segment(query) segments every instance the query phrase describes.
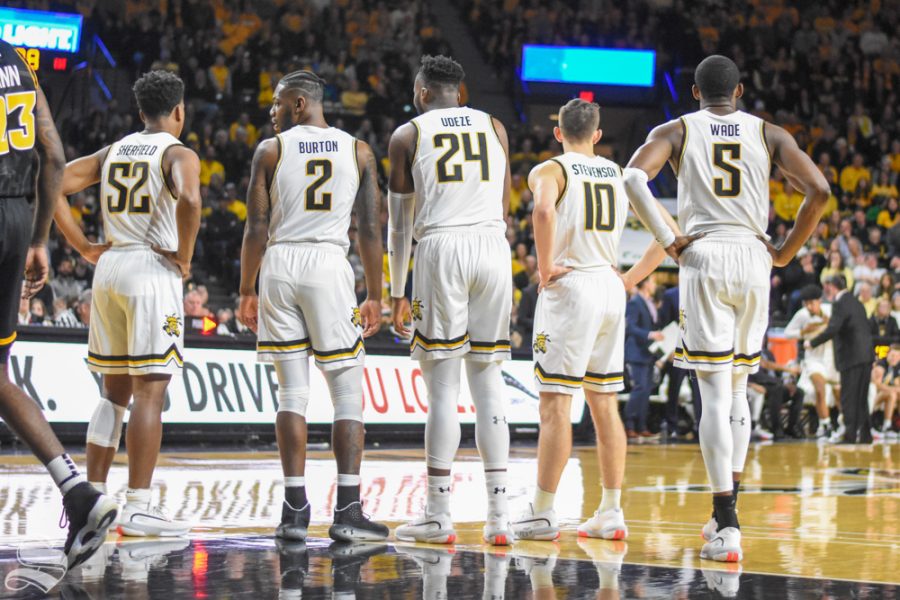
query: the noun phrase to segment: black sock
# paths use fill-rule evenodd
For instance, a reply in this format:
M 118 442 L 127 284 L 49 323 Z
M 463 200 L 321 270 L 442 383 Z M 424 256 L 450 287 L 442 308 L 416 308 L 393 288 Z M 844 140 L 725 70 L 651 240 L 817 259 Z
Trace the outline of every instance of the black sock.
M 733 495 L 735 507 L 736 508 L 737 501 L 738 499 L 738 495 L 740 488 L 740 481 L 734 481 L 733 484 Z
M 359 485 L 343 486 L 338 485 L 337 491 L 337 508 L 340 509 L 346 508 L 349 504 L 360 501 L 360 489 Z
M 730 495 L 728 496 L 713 496 L 714 510 L 719 531 L 728 527 L 734 527 L 739 529 L 739 526 L 735 509 L 735 497 Z
M 305 486 L 298 486 L 294 487 L 285 487 L 285 500 L 290 506 L 296 510 L 299 510 L 305 507 L 308 503 L 306 493 Z

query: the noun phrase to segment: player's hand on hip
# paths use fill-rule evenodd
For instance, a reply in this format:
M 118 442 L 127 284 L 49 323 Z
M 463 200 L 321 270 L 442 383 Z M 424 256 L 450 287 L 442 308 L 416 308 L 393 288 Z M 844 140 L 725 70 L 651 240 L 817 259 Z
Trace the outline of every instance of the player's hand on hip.
M 406 337 L 412 333 L 405 323 L 409 322 L 411 310 L 409 301 L 406 297 L 394 298 L 392 300 L 392 319 L 394 328 L 396 332 Z
M 259 299 L 257 294 L 251 295 L 241 295 L 239 300 L 238 317 L 241 322 L 253 332 L 257 334 L 258 328 L 258 309 Z
M 672 244 L 665 248 L 666 253 L 677 262 L 678 262 L 683 251 L 695 241 L 705 236 L 705 233 L 697 233 L 699 234 L 677 236 Z
M 367 298 L 359 308 L 363 330 L 362 336 L 366 338 L 370 337 L 378 332 L 380 328 L 381 312 L 381 305 L 380 301 Z
M 552 265 L 548 273 L 539 272 L 540 278 L 538 293 L 542 292 L 546 288 L 573 270 L 571 267 L 565 267 L 558 265 Z
M 25 281 L 23 287 L 22 296 L 26 298 L 31 298 L 42 289 L 49 273 L 49 261 L 46 247 L 42 245 L 28 247 L 25 269 Z
M 152 250 L 166 259 L 174 266 L 178 269 L 183 280 L 189 279 L 191 272 L 191 268 L 190 261 L 180 258 L 176 251 L 166 250 L 154 245 L 152 246 Z
M 101 244 L 95 243 L 91 243 L 87 248 L 82 255 L 85 260 L 90 263 L 96 265 L 101 255 L 107 251 L 113 245 L 110 243 Z
M 772 259 L 773 267 L 784 267 L 791 261 L 793 257 L 789 257 L 784 253 L 782 248 L 777 248 L 768 240 L 761 236 L 756 237 L 764 244 Z

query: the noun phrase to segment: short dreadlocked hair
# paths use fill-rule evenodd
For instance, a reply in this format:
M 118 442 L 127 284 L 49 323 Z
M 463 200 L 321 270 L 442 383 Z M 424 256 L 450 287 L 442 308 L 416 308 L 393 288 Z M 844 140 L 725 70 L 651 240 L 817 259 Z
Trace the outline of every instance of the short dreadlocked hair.
M 147 118 L 153 119 L 169 115 L 178 104 L 184 99 L 184 83 L 178 76 L 171 72 L 163 70 L 152 70 L 145 74 L 136 81 L 133 87 L 133 92 L 139 108 Z
M 281 78 L 278 84 L 286 89 L 295 89 L 308 100 L 314 102 L 321 103 L 324 97 L 325 80 L 309 70 L 299 70 L 290 73 Z
M 433 86 L 459 88 L 460 85 L 465 76 L 465 72 L 460 64 L 451 58 L 441 55 L 436 56 L 424 55 L 421 60 L 421 65 L 419 74 L 427 86 Z

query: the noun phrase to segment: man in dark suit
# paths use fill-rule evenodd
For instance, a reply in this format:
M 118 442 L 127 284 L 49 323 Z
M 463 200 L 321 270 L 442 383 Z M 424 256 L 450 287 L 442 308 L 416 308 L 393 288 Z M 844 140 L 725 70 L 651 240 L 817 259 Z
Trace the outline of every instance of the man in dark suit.
M 677 433 L 679 398 L 679 393 L 685 377 L 689 377 L 692 394 L 692 401 L 694 412 L 694 439 L 698 440 L 698 430 L 701 414 L 701 406 L 699 386 L 694 372 L 676 367 L 670 359 L 667 366 L 669 380 L 665 418 L 666 418 L 668 437 L 674 437 Z M 658 327 L 663 328 L 672 322 L 678 322 L 680 313 L 679 292 L 677 285 L 669 288 L 664 292 L 658 315 Z
M 625 411 L 626 436 L 633 442 L 642 437 L 649 438 L 654 437 L 647 428 L 647 417 L 653 377 L 653 365 L 656 359 L 649 349 L 652 343 L 663 339 L 663 334 L 656 330 L 657 312 L 653 297 L 656 290 L 654 277 L 649 277 L 637 285 L 637 291 L 628 302 L 626 308 L 625 366 L 628 372 L 631 389 Z
M 874 359 L 873 339 L 864 307 L 861 302 L 846 289 L 846 279 L 841 275 L 833 275 L 826 280 L 824 290 L 829 298 L 833 297 L 832 315 L 827 327 L 821 334 L 805 343 L 814 348 L 833 339 L 835 364 L 840 373 L 841 387 L 841 402 L 846 430 L 842 443 L 872 443 L 868 403 L 868 391 Z

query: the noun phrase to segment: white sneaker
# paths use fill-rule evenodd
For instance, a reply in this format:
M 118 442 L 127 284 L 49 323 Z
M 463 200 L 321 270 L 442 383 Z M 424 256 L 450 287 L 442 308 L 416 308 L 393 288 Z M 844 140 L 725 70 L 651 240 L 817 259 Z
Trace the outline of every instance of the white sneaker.
M 892 430 L 887 430 L 889 431 L 884 432 L 885 438 L 888 440 L 896 440 L 900 438 L 900 434 L 896 431 Z
M 773 439 L 773 434 L 758 425 L 751 431 L 751 438 L 762 441 L 769 441 Z
M 557 517 L 554 509 L 549 509 L 535 514 L 533 504 L 529 504 L 529 508 L 516 520 L 511 524 L 515 535 L 518 539 L 526 540 L 547 541 L 554 541 L 560 538 L 560 531 Z
M 722 562 L 739 562 L 743 557 L 741 546 L 741 531 L 734 527 L 727 527 L 717 532 L 710 541 L 703 545 L 700 554 L 700 558 Z
M 453 544 L 456 540 L 456 535 L 450 515 L 446 513 L 426 514 L 408 523 L 397 528 L 395 532 L 395 537 L 402 541 L 441 544 Z
M 148 581 L 150 568 L 164 568 L 167 564 L 167 555 L 171 553 L 180 552 L 190 546 L 190 540 L 183 539 L 179 540 L 152 540 L 132 542 L 117 542 L 119 560 L 122 570 L 122 580 L 135 582 Z
M 149 536 L 174 537 L 186 535 L 190 530 L 190 524 L 182 521 L 173 521 L 160 506 L 147 507 L 131 504 L 126 504 L 119 520 L 117 530 L 120 535 L 143 537 Z
M 628 532 L 624 518 L 624 514 L 621 508 L 617 509 L 612 509 L 602 512 L 596 511 L 592 518 L 578 526 L 578 536 L 582 537 L 599 538 L 609 540 L 623 540 L 627 538 Z
M 884 437 L 884 433 L 872 427 L 871 431 L 871 435 L 874 441 L 879 441 L 883 439 Z
M 515 540 L 515 537 L 508 515 L 504 514 L 489 515 L 483 530 L 483 538 L 486 543 L 496 546 L 503 546 L 512 545 Z
M 716 535 L 718 531 L 718 525 L 715 517 L 711 517 L 703 527 L 701 533 L 702 538 L 707 542 L 711 541 Z

